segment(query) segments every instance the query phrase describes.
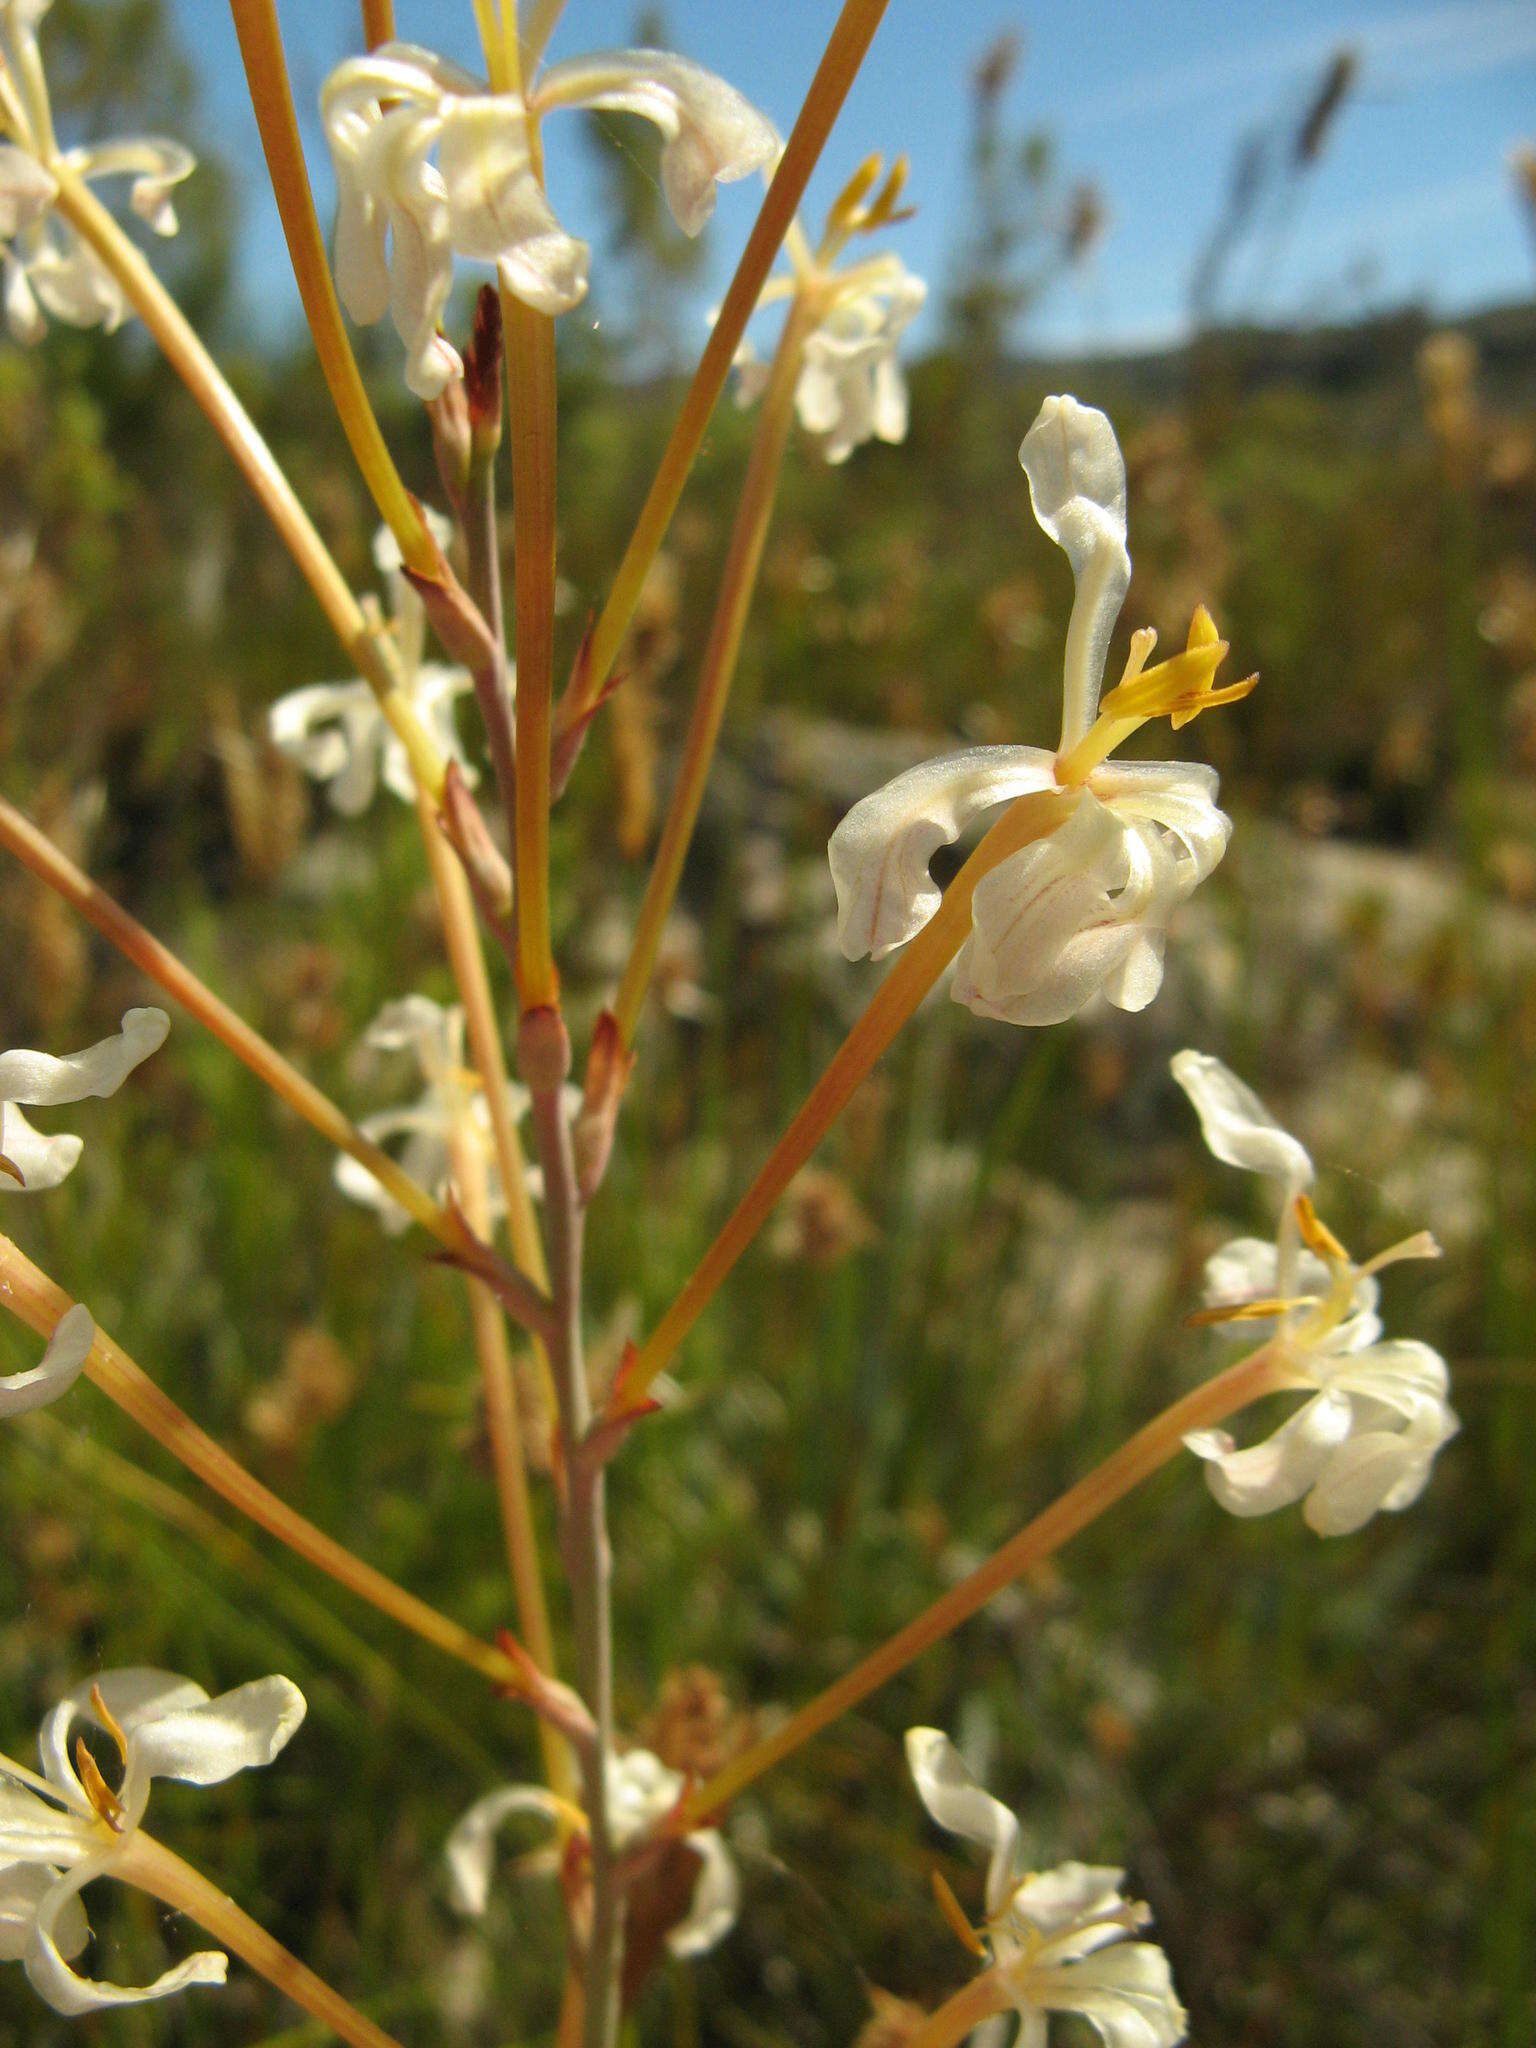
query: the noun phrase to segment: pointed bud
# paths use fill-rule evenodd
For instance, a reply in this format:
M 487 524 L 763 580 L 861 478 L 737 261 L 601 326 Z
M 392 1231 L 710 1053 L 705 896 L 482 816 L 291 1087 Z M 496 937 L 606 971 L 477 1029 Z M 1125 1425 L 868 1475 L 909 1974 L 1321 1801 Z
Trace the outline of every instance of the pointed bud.
M 503 336 L 501 307 L 496 287 L 486 284 L 478 293 L 470 343 L 464 354 L 464 374 L 463 383 L 476 462 L 489 462 L 501 439 Z

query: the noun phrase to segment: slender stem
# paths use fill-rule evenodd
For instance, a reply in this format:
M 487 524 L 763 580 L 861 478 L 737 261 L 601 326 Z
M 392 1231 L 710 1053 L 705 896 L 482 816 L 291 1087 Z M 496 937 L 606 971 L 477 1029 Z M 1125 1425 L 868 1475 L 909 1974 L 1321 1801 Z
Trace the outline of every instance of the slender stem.
M 491 659 L 471 670 L 509 835 L 513 833 L 517 807 L 517 779 L 511 677 L 505 649 L 505 622 L 498 542 L 493 450 L 483 460 L 472 460 L 464 504 L 464 531 L 468 560 L 468 588 L 487 625 Z
M 883 16 L 889 0 L 845 0 L 698 365 L 590 642 L 585 687 L 589 701 L 597 695 L 610 673 L 634 613 L 647 572 L 661 544 L 748 321 L 831 128 Z
M 776 1729 L 690 1793 L 671 1825 L 681 1832 L 720 1810 L 746 1786 L 876 1691 L 920 1654 L 972 1616 L 1007 1585 L 1048 1557 L 1177 1454 L 1187 1432 L 1215 1426 L 1243 1407 L 1288 1383 L 1276 1345 L 1263 1346 L 1172 1404 L 1016 1534 L 977 1569 Z
M 473 1338 L 481 1377 L 492 1466 L 517 1609 L 519 1638 L 535 1663 L 547 1674 L 555 1671 L 553 1642 L 540 1567 L 505 1321 L 494 1295 L 482 1282 L 468 1275 L 467 1282 Z M 485 1165 L 477 1144 L 460 1133 L 454 1144 L 454 1169 L 469 1223 L 485 1239 L 491 1234 Z M 542 1717 L 538 1726 L 546 1773 L 552 1788 L 564 1797 L 572 1796 L 574 1787 L 569 1748 Z
M 395 26 L 393 0 L 361 0 L 361 10 L 364 34 L 367 47 L 370 51 L 395 38 Z
M 315 209 L 294 110 L 280 29 L 273 0 L 231 0 L 231 9 L 259 131 L 298 287 L 323 373 L 358 466 L 382 516 L 398 540 L 406 566 L 424 575 L 434 575 L 438 554 L 417 505 L 398 474 L 370 404 L 343 322 Z
M 189 1917 L 296 2004 L 354 2048 L 399 2048 L 399 2044 L 297 1959 L 216 1886 L 155 1839 L 138 1830 L 112 1863 L 112 1874 Z
M 556 397 L 554 323 L 503 291 L 503 302 L 513 494 L 516 651 L 518 684 L 514 838 L 518 981 L 524 1010 L 555 1003 L 559 989 L 552 954 L 549 901 L 549 846 L 555 561 L 555 453 Z
M 464 1248 L 464 1232 L 451 1214 L 402 1170 L 391 1156 L 363 1136 L 337 1106 L 213 992 L 155 937 L 62 854 L 28 819 L 0 797 L 0 844 L 66 901 L 165 992 L 188 1011 L 327 1140 L 362 1164 L 408 1214 L 451 1250 Z
M 952 2048 L 987 2018 L 1006 2010 L 1013 2000 L 1002 1973 L 994 1968 L 984 1971 L 942 2004 L 914 2031 L 904 2037 L 903 2048 Z
M 721 577 L 721 584 L 682 756 L 614 1010 L 623 1046 L 630 1048 L 668 915 L 671 911 L 719 735 L 770 522 L 791 421 L 805 337 L 815 315 L 808 295 L 798 293 L 786 316 L 761 409 Z
M 585 1443 L 591 1418 L 581 1331 L 581 1294 L 584 1209 L 578 1194 L 569 1123 L 561 1099 L 562 1065 L 569 1062 L 568 1040 L 557 1014 L 546 1010 L 524 1019 L 521 1065 L 532 1087 L 534 1121 L 542 1167 L 555 1327 L 551 1350 L 567 1484 L 562 1523 L 562 1539 L 575 1626 L 579 1689 L 593 1720 L 595 1737 L 582 1756 L 591 1861 L 592 1915 L 583 1975 L 584 2040 L 587 2048 L 611 2048 L 617 2034 L 624 1903 L 608 1813 L 607 1763 L 614 1750 L 614 1716 L 611 1629 L 611 1562 L 606 1522 L 606 1483 L 602 1461 L 586 1454 Z
M 401 686 L 391 646 L 372 628 L 259 431 L 196 334 L 137 249 L 83 181 L 63 164 L 51 166 L 58 183 L 57 206 L 104 262 L 240 468 L 361 674 L 375 690 L 386 718 L 408 752 L 416 778 L 435 793 L 441 791 L 445 761 Z
M 85 1367 L 85 1376 L 131 1419 L 216 1494 L 308 1562 L 407 1629 L 501 1685 L 520 1686 L 516 1667 L 505 1655 L 362 1561 L 280 1500 L 192 1421 L 105 1331 L 98 1327 Z M 0 1304 L 46 1340 L 72 1304 L 70 1298 L 5 1236 L 0 1236 Z
M 994 866 L 1027 843 L 1051 832 L 1061 820 L 1066 799 L 1048 793 L 1020 796 L 980 842 L 946 890 L 939 909 L 899 957 L 676 1299 L 640 1350 L 630 1356 L 615 1392 L 625 1408 L 639 1403 L 756 1234 L 791 1179 L 809 1157 L 855 1091 L 954 958 L 970 930 L 971 899 L 980 880 Z

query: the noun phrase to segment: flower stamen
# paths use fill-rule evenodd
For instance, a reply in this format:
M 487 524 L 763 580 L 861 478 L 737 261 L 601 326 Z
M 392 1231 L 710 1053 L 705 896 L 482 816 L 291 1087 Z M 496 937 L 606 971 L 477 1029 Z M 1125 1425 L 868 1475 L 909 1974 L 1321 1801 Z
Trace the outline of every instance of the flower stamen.
M 115 1834 L 125 1832 L 126 1812 L 121 1801 L 108 1785 L 82 1737 L 77 1737 L 75 1749 L 76 1769 L 86 1796 L 97 1815 Z
M 985 1960 L 988 1951 L 981 1934 L 969 1921 L 951 1888 L 936 1867 L 930 1870 L 930 1881 L 936 1902 L 947 1924 L 970 1954 L 979 1960 Z
M 1150 668 L 1143 666 L 1156 638 L 1145 628 L 1133 636 L 1132 647 L 1121 682 L 1104 696 L 1095 724 L 1074 746 L 1057 756 L 1056 778 L 1063 787 L 1078 787 L 1132 733 L 1151 719 L 1166 716 L 1176 731 L 1208 709 L 1245 699 L 1257 685 L 1257 674 L 1217 688 L 1214 677 L 1229 651 L 1229 643 L 1220 637 L 1208 609 L 1202 605 L 1195 610 L 1183 651 Z

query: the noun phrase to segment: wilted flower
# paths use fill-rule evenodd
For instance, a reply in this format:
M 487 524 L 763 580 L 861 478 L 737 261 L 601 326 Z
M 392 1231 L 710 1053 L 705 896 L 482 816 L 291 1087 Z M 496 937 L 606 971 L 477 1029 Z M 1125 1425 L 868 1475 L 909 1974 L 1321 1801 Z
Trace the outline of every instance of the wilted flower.
M 47 1107 L 114 1094 L 132 1071 L 158 1049 L 168 1034 L 170 1017 L 159 1008 L 145 1007 L 125 1011 L 119 1032 L 75 1054 L 62 1057 L 21 1049 L 0 1054 L 0 1190 L 33 1193 L 56 1187 L 73 1171 L 84 1143 L 77 1135 L 62 1133 L 46 1135 L 34 1129 L 17 1106 Z
M 938 846 L 953 842 L 982 811 L 1029 793 L 1057 792 L 1074 798 L 1070 813 L 1051 835 L 1001 861 L 974 890 L 972 930 L 958 957 L 952 994 L 978 1014 L 1022 1024 L 1049 1024 L 1070 1017 L 1100 991 L 1121 1008 L 1137 1011 L 1151 1001 L 1162 981 L 1165 929 L 1176 906 L 1210 873 L 1225 851 L 1231 822 L 1216 806 L 1217 774 L 1202 764 L 1178 762 L 1109 763 L 1109 754 L 1148 719 L 1166 714 L 1177 728 L 1211 706 L 1246 694 L 1254 679 L 1218 690 L 1213 677 L 1227 650 L 1204 608 L 1195 613 L 1185 652 L 1148 670 L 1155 634 L 1137 631 L 1121 682 L 1098 704 L 1109 639 L 1129 582 L 1123 459 L 1109 420 L 1069 396 L 1048 398 L 1020 450 L 1037 520 L 1070 559 L 1077 587 L 1066 641 L 1062 735 L 1057 752 L 1026 746 L 978 746 L 913 768 L 855 806 L 832 835 L 829 848 L 844 956 L 879 958 L 914 936 L 942 900 L 927 867 Z
M 506 1214 L 506 1199 L 494 1154 L 490 1117 L 480 1076 L 465 1065 L 465 1020 L 461 1006 L 443 1006 L 421 994 L 386 1003 L 363 1036 L 363 1045 L 378 1052 L 409 1051 L 426 1086 L 415 1102 L 362 1118 L 358 1127 L 364 1136 L 379 1144 L 404 1136 L 400 1157 L 402 1168 L 440 1202 L 447 1198 L 454 1175 L 454 1147 L 462 1142 L 477 1146 L 484 1156 L 489 1218 L 492 1224 Z M 348 1155 L 340 1155 L 334 1169 L 337 1186 L 351 1198 L 376 1210 L 390 1235 L 404 1231 L 410 1219 L 367 1168 Z M 523 1114 L 530 1100 L 525 1089 L 509 1083 L 510 1108 L 514 1117 Z
M 699 233 L 713 209 L 716 184 L 744 177 L 774 159 L 780 145 L 772 125 L 732 88 L 697 64 L 671 53 L 647 49 L 605 52 L 552 65 L 521 92 L 496 92 L 462 68 L 417 45 L 391 41 L 336 68 L 322 91 L 320 107 L 339 185 L 334 258 L 339 294 L 352 318 L 369 325 L 389 313 L 407 349 L 406 382 L 421 398 L 432 399 L 463 370 L 460 357 L 437 329 L 452 286 L 453 256 L 496 264 L 505 289 L 540 312 L 553 315 L 577 305 L 587 290 L 589 248 L 560 227 L 532 164 L 538 121 L 559 107 L 629 112 L 655 123 L 664 138 L 660 176 L 670 208 L 686 234 Z
M 581 1817 L 563 1801 L 540 1786 L 528 1784 L 506 1785 L 476 1801 L 456 1823 L 445 1847 L 450 1900 L 457 1912 L 477 1918 L 487 1909 L 496 1831 L 515 1815 L 533 1815 L 558 1823 Z M 740 1884 L 733 1859 L 717 1829 L 692 1831 L 681 1839 L 700 1861 L 687 1911 L 665 1936 L 670 1951 L 681 1959 L 702 1954 L 722 1940 L 737 1918 Z M 686 1780 L 645 1749 L 632 1749 L 621 1756 L 608 1756 L 606 1773 L 610 1831 L 615 1849 L 621 1852 L 651 1833 L 672 1813 L 683 1795 Z
M 984 1957 L 1021 2019 L 1016 2048 L 1044 2048 L 1050 2012 L 1074 2012 L 1091 2022 L 1108 2048 L 1172 2048 L 1185 2037 L 1187 2016 L 1174 1992 L 1167 1957 L 1156 1944 L 1126 1939 L 1150 1923 L 1149 1907 L 1123 1897 L 1124 1870 L 1069 1862 L 1045 1873 L 1023 1869 L 1020 1822 L 976 1781 L 944 1733 L 919 1726 L 906 1732 L 906 1754 L 918 1794 L 936 1824 L 989 1851 L 984 1926 L 974 1932 L 965 1926 L 946 1891 L 941 1894 L 977 1955 Z
M 926 301 L 927 285 L 891 253 L 875 256 L 840 271 L 834 261 L 854 235 L 870 234 L 911 214 L 897 205 L 908 173 L 905 157 L 898 160 L 882 184 L 883 160 L 876 154 L 865 161 L 831 207 L 821 243 L 814 252 L 796 222 L 784 242 L 791 269 L 771 279 L 759 297 L 759 308 L 793 297 L 809 304 L 815 317 L 803 340 L 794 404 L 803 428 L 821 437 L 822 452 L 830 463 L 843 463 L 854 449 L 874 437 L 893 445 L 906 439 L 909 397 L 896 353 L 906 329 Z M 771 372 L 745 337 L 736 352 L 738 405 L 750 405 L 764 392 Z
M 192 1985 L 224 1983 L 228 1957 L 210 1950 L 192 1955 L 145 1987 L 126 1988 L 85 1979 L 69 1967 L 91 1932 L 77 1894 L 98 1877 L 127 1875 L 121 1868 L 143 1818 L 152 1779 L 160 1776 L 206 1787 L 275 1759 L 303 1721 L 306 1701 L 289 1679 L 272 1675 L 211 1699 L 199 1685 L 161 1670 L 130 1668 L 108 1672 L 69 1693 L 45 1719 L 40 1732 L 42 1778 L 0 1755 L 0 1960 L 20 1960 L 36 1993 L 56 2011 L 68 2016 L 165 1997 Z M 70 1750 L 70 1738 L 80 1721 L 110 1736 L 120 1755 L 123 1776 L 116 1790 L 110 1788 L 82 1739 Z
M 415 785 L 405 747 L 387 723 L 371 684 L 361 679 L 306 685 L 282 697 L 270 708 L 268 729 L 272 742 L 312 778 L 327 785 L 332 805 L 345 816 L 357 816 L 371 804 L 380 780 L 402 801 L 414 801 Z M 424 661 L 426 623 L 423 603 L 405 577 L 398 541 L 388 527 L 380 527 L 374 542 L 374 558 L 384 582 L 389 616 L 399 655 L 401 686 L 442 754 L 457 764 L 467 784 L 474 785 L 478 775 L 466 757 L 456 726 L 454 708 L 458 699 L 473 689 L 473 680 L 465 668 Z M 447 522 L 429 510 L 426 521 L 439 546 L 445 546 L 452 532 Z
M 36 30 L 51 0 L 0 0 L 0 97 L 11 140 L 0 144 L 0 260 L 6 317 L 13 339 L 34 345 L 46 330 L 43 310 L 70 325 L 116 329 L 128 315 L 128 303 L 118 283 L 74 227 L 54 210 L 59 166 L 87 181 L 121 175 L 133 179 L 128 197 L 133 210 L 157 235 L 173 236 L 179 227 L 170 192 L 195 169 L 195 158 L 180 144 L 160 138 L 135 138 L 59 151 L 54 131 L 47 87 Z
M 1238 1516 L 1262 1515 L 1304 1498 L 1303 1519 L 1320 1535 L 1350 1534 L 1380 1510 L 1398 1511 L 1413 1503 L 1426 1485 L 1435 1455 L 1460 1427 L 1447 1399 L 1448 1375 L 1444 1360 L 1426 1344 L 1411 1340 L 1382 1341 L 1376 1272 L 1399 1259 L 1438 1256 L 1434 1238 L 1421 1232 L 1358 1266 L 1318 1218 L 1306 1192 L 1315 1176 L 1305 1147 L 1278 1125 L 1253 1093 L 1214 1057 L 1186 1050 L 1173 1057 L 1172 1072 L 1196 1108 L 1207 1144 L 1219 1160 L 1274 1179 L 1283 1194 L 1277 1241 L 1237 1238 L 1212 1256 L 1206 1270 L 1208 1308 L 1201 1320 L 1268 1329 L 1294 1386 L 1314 1395 L 1264 1442 L 1240 1451 L 1225 1430 L 1203 1430 L 1186 1437 L 1187 1446 L 1208 1463 L 1207 1479 L 1218 1502 Z

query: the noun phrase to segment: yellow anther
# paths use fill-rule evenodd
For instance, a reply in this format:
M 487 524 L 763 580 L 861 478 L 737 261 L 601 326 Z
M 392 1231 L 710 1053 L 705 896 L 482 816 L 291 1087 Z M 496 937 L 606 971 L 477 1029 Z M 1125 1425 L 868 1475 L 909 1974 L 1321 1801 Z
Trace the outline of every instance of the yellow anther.
M 1316 1297 L 1263 1298 L 1241 1303 L 1212 1306 L 1195 1312 L 1184 1318 L 1188 1327 L 1205 1327 L 1240 1321 L 1262 1320 L 1279 1316 L 1296 1306 L 1311 1305 Z
M 106 1783 L 82 1736 L 76 1743 L 76 1768 L 82 1786 L 91 1805 L 101 1819 L 115 1832 L 123 1833 L 126 1817 L 122 1802 Z
M 827 232 L 829 236 L 838 233 L 846 234 L 862 224 L 858 209 L 881 176 L 884 166 L 883 154 L 876 152 L 867 157 L 855 171 L 830 208 L 827 217 Z
M 1191 620 L 1185 650 L 1150 668 L 1144 665 L 1155 644 L 1155 634 L 1145 627 L 1134 634 L 1125 670 L 1119 683 L 1103 697 L 1098 718 L 1085 736 L 1056 759 L 1056 779 L 1064 788 L 1078 787 L 1131 734 L 1150 719 L 1166 716 L 1177 730 L 1210 708 L 1244 698 L 1257 686 L 1257 674 L 1218 689 L 1213 680 L 1230 647 L 1220 636 L 1207 609 L 1200 605 Z
M 93 1683 L 89 1697 L 92 1708 L 104 1729 L 112 1737 L 125 1767 L 127 1762 L 127 1738 L 122 1728 L 105 1703 L 99 1683 Z
M 871 230 L 913 217 L 914 208 L 904 208 L 898 211 L 898 204 L 909 174 L 909 159 L 903 153 L 895 162 L 880 192 L 870 204 L 862 225 Z
M 937 1904 L 946 1921 L 959 1940 L 975 1958 L 985 1959 L 986 1949 L 980 1936 L 968 1920 L 952 1890 L 936 1868 L 930 1871 L 930 1880 Z
M 1331 1264 L 1351 1264 L 1348 1251 L 1320 1219 L 1310 1198 L 1305 1193 L 1295 1196 L 1294 1209 L 1299 1230 L 1304 1243 L 1319 1257 Z

